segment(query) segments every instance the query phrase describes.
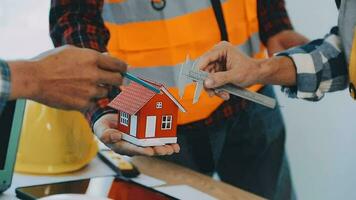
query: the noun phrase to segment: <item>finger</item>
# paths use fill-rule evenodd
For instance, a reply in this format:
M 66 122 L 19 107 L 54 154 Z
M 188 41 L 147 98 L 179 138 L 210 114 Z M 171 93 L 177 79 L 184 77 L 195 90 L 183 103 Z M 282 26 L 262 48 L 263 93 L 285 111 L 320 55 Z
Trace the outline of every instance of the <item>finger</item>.
M 165 146 L 157 146 L 153 147 L 154 150 L 156 155 L 162 156 L 167 154 L 167 150 Z
M 95 135 L 96 135 L 100 138 L 101 138 L 104 132 L 108 129 L 115 129 L 116 131 L 117 124 L 118 114 L 114 114 L 110 113 L 102 116 L 95 122 L 93 128 Z
M 199 69 L 204 70 L 212 67 L 211 64 L 215 65 L 214 63 L 221 61 L 226 58 L 225 57 L 226 53 L 232 46 L 230 43 L 223 41 L 214 46 L 214 47 L 199 58 L 196 65 L 198 68 Z
M 208 89 L 206 90 L 210 98 L 211 97 L 212 97 L 216 95 L 216 93 L 212 90 L 210 89 Z
M 113 144 L 118 142 L 121 141 L 122 137 L 122 133 L 121 133 L 117 130 L 115 129 L 109 128 L 105 130 L 102 134 L 100 138 L 101 141 L 105 144 Z
M 101 99 L 107 97 L 109 92 L 108 88 L 99 86 L 97 86 L 96 91 L 95 97 L 93 98 L 97 99 Z
M 98 60 L 99 69 L 100 68 L 108 71 L 117 72 L 123 73 L 126 72 L 127 68 L 127 64 L 124 62 L 120 60 L 106 54 L 100 54 Z
M 180 148 L 179 144 L 173 144 L 169 145 L 171 146 L 174 152 L 175 153 L 179 153 L 180 152 Z
M 222 91 L 217 93 L 216 94 L 216 95 L 225 100 L 226 100 L 226 101 L 230 99 L 230 94 L 226 92 Z
M 172 146 L 170 145 L 164 145 L 164 147 L 166 151 L 166 155 L 172 155 L 174 152 L 174 150 Z
M 217 62 L 215 64 L 214 62 L 214 67 L 212 71 L 215 73 L 216 72 L 222 71 L 226 71 L 226 67 L 224 64 L 224 66 Z
M 211 63 L 219 61 L 223 51 L 219 46 L 215 46 L 215 47 L 207 52 L 199 58 L 196 65 L 198 69 L 204 70 L 208 70 L 215 66 L 211 64 Z
M 96 83 L 101 85 L 103 84 L 117 86 L 121 85 L 122 83 L 123 78 L 121 74 L 117 73 L 110 72 L 102 70 L 100 70 L 98 79 Z
M 221 72 L 217 72 L 209 75 L 209 76 L 204 82 L 204 86 L 207 88 L 214 88 L 219 87 L 226 84 L 230 82 L 230 73 L 232 73 L 228 71 L 225 71 Z
M 137 155 L 152 156 L 154 155 L 154 151 L 153 148 L 149 147 L 139 147 L 128 142 L 124 141 L 121 141 L 114 144 L 110 145 L 111 149 L 118 153 L 131 156 Z
M 215 63 L 211 63 L 209 64 L 203 68 L 198 67 L 200 68 L 198 69 L 211 73 L 215 72 L 215 68 L 216 64 Z

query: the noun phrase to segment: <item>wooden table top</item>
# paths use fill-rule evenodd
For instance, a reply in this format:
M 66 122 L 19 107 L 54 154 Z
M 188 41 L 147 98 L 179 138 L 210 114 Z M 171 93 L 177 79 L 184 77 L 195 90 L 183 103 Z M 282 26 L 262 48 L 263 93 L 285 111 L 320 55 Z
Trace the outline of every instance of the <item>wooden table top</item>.
M 147 175 L 166 181 L 167 185 L 179 185 L 183 184 L 188 185 L 197 189 L 218 199 L 227 200 L 259 200 L 263 198 L 257 196 L 251 193 L 245 191 L 238 188 L 222 182 L 215 180 L 208 176 L 199 173 L 184 167 L 165 161 L 156 158 L 148 157 L 136 156 L 131 160 L 134 164 L 139 170 L 141 172 Z

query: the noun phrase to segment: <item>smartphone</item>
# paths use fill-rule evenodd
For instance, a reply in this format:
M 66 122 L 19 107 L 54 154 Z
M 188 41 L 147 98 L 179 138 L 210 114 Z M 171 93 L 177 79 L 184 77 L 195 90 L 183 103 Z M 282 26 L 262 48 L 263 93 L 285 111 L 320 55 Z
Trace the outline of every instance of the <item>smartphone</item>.
M 160 192 L 153 189 L 139 184 L 126 179 L 115 177 L 109 176 L 111 177 L 100 177 L 80 180 L 48 184 L 24 187 L 17 188 L 16 193 L 17 197 L 24 200 L 32 200 L 59 194 L 85 194 L 94 197 L 104 197 L 116 200 L 136 200 L 140 199 L 161 200 L 166 200 L 177 199 L 166 194 Z

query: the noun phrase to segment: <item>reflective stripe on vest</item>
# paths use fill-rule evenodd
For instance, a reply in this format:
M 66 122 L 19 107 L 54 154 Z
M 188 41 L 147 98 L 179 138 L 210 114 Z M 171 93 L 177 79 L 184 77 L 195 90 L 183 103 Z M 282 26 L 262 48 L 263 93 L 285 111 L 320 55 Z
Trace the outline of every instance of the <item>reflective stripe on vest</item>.
M 150 66 L 148 67 L 134 66 L 130 68 L 130 72 L 135 75 L 140 76 L 144 76 L 144 78 L 162 83 L 169 87 L 177 87 L 177 81 L 180 70 L 181 64 L 183 63 L 178 63 L 180 64 L 169 66 Z M 259 53 L 260 46 L 259 39 L 259 35 L 255 34 L 247 41 L 243 44 L 239 46 L 235 47 L 237 48 L 248 55 L 254 55 L 258 53 Z
M 168 86 L 170 86 L 169 90 L 177 97 L 178 93 L 175 87 L 180 65 L 185 59 L 188 53 L 192 59 L 196 59 L 220 41 L 220 33 L 213 9 L 209 0 L 172 0 L 166 1 L 166 7 L 160 11 L 155 10 L 152 6 L 150 0 L 112 0 L 104 5 L 103 16 L 106 25 L 110 31 L 111 37 L 108 45 L 108 49 L 111 54 L 125 60 L 132 68 L 132 72 L 137 75 L 150 79 L 164 83 Z M 222 5 L 225 21 L 230 42 L 238 47 L 247 54 L 258 58 L 265 57 L 264 49 L 259 40 L 256 0 L 224 0 Z M 219 97 L 209 97 L 204 91 L 202 94 L 198 103 L 193 105 L 192 101 L 195 89 L 193 85 L 189 85 L 185 90 L 185 94 L 181 102 L 188 112 L 186 113 L 179 113 L 178 120 L 178 124 L 185 124 L 206 118 L 223 102 Z M 252 89 L 257 90 L 262 86 L 257 86 Z
M 202 9 L 209 8 L 211 5 L 210 0 L 195 0 L 191 1 L 183 0 L 168 0 L 165 8 L 161 12 L 157 12 L 157 10 L 152 9 L 151 0 L 138 0 L 134 1 L 132 0 L 128 0 L 121 3 L 110 3 L 104 4 L 103 11 L 103 17 L 105 21 L 112 23 L 119 24 L 124 25 L 122 24 L 132 23 L 152 21 L 159 20 L 166 20 L 171 18 L 180 16 L 194 12 Z M 227 0 L 221 0 L 221 2 L 225 2 Z M 131 10 L 134 8 L 136 10 Z

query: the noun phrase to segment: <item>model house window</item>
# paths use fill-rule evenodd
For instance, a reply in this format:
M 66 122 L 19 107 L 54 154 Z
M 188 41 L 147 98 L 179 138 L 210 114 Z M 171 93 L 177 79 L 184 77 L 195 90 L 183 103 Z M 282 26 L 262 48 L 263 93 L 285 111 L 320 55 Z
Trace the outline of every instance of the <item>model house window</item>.
M 156 108 L 159 109 L 161 109 L 163 105 L 162 102 L 157 102 L 156 104 Z
M 128 126 L 129 120 L 129 114 L 121 111 L 120 114 L 120 124 L 127 126 Z
M 166 116 L 162 116 L 162 122 L 161 129 L 164 130 L 171 130 L 172 126 L 172 115 L 168 115 Z

